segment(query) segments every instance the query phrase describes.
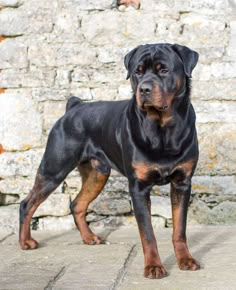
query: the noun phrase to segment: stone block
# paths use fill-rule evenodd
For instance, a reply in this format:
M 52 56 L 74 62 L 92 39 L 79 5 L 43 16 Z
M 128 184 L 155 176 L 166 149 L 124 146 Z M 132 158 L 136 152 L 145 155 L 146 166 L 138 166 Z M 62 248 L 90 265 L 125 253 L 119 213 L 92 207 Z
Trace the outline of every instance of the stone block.
M 188 13 L 182 15 L 179 23 L 180 27 L 179 34 L 181 38 L 181 42 L 189 46 L 194 48 L 201 47 L 210 47 L 219 46 L 219 38 L 223 43 L 226 38 L 227 33 L 225 29 L 225 23 L 220 20 L 214 20 L 204 15 L 197 13 Z M 173 29 L 179 24 L 175 23 Z M 214 31 L 214 33 L 211 32 Z
M 29 176 L 32 180 L 35 176 L 36 172 L 41 160 L 43 152 L 43 150 L 39 149 L 41 150 L 30 150 L 23 152 L 5 152 L 4 154 L 0 154 L 0 177 L 4 179 L 8 177 L 20 176 L 23 177 Z M 26 188 L 28 188 L 27 181 L 26 183 Z
M 6 150 L 24 150 L 30 148 L 36 147 L 41 145 L 42 131 L 42 121 L 41 116 L 37 110 L 34 102 L 30 99 L 19 94 L 19 95 L 2 94 L 0 98 L 0 108 L 1 112 L 0 117 L 0 121 L 1 125 L 0 130 L 0 139 L 3 146 Z
M 72 215 L 67 215 L 69 216 L 57 217 L 46 217 L 38 219 L 37 230 L 44 230 L 57 231 L 70 230 L 75 228 L 76 227 Z
M 236 190 L 235 192 L 236 184 L 236 180 L 234 176 L 194 176 L 192 180 L 192 193 L 195 194 L 212 194 L 227 195 L 236 195 Z
M 0 42 L 0 69 L 15 68 L 25 68 L 28 66 L 27 55 L 27 47 L 22 43 L 13 39 L 7 39 L 4 41 Z
M 133 93 L 130 85 L 128 84 L 123 84 L 119 86 L 118 91 L 118 99 L 120 100 L 127 99 L 131 99 L 133 95 Z
M 64 101 L 59 102 L 59 101 L 56 102 L 52 101 L 47 101 L 45 102 L 44 103 L 44 109 L 43 107 L 44 115 L 43 113 L 44 118 L 43 122 L 44 124 L 44 130 L 48 133 L 52 128 L 58 119 L 62 117 L 64 115 L 66 106 L 66 101 L 62 102 Z
M 50 101 L 59 101 L 66 100 L 70 94 L 69 91 L 69 89 L 63 89 L 45 88 L 32 88 L 32 95 L 35 100 L 41 102 L 49 100 Z
M 70 214 L 70 196 L 65 194 L 51 194 L 38 208 L 34 214 L 33 218 L 34 217 L 51 216 L 65 216 Z
M 220 100 L 218 101 L 226 100 L 230 100 L 235 101 L 236 99 L 236 81 L 232 78 L 229 79 L 219 80 L 206 81 L 202 81 L 194 80 L 192 86 L 192 99 L 195 100 Z
M 38 69 L 34 67 L 31 67 L 30 70 L 26 69 L 9 69 L 1 71 L 0 86 L 0 87 L 5 88 L 31 88 L 36 87 L 40 88 L 47 87 L 52 87 L 54 83 L 55 77 L 55 72 L 53 69 L 51 70 L 47 68 L 43 69 Z
M 95 14 L 84 16 L 82 20 L 82 31 L 86 39 L 92 44 L 99 46 L 102 42 L 103 46 L 110 45 L 112 42 L 114 46 L 119 46 L 126 45 L 131 41 L 134 46 L 139 43 L 143 43 L 148 42 L 153 40 L 155 28 L 155 23 L 154 16 L 147 15 L 138 11 L 134 11 L 120 14 L 116 11 L 110 10 L 112 11 L 106 11 Z
M 42 44 L 37 43 L 30 46 L 29 51 L 29 59 L 30 63 L 35 65 L 38 67 L 52 67 L 65 66 L 72 65 L 87 66 L 96 61 L 96 50 L 84 42 L 83 44 L 71 43 L 64 43 L 59 45 L 55 44 L 50 44 L 46 43 Z
M 19 202 L 19 195 L 13 194 L 2 194 L 0 191 L 0 205 L 6 205 L 13 204 L 17 202 Z
M 236 169 L 236 153 L 236 133 L 235 135 L 236 130 L 235 123 L 219 123 L 215 124 L 198 124 L 198 134 L 200 155 L 198 164 L 197 169 L 196 175 L 231 175 L 235 173 Z
M 232 101 L 233 102 L 227 101 L 229 102 L 215 101 L 208 102 L 195 100 L 191 103 L 193 103 L 197 117 L 197 122 L 198 124 L 203 123 L 236 123 L 235 113 L 236 111 L 236 103 Z
M 100 215 L 119 215 L 129 213 L 131 210 L 130 202 L 129 201 L 126 194 L 117 192 L 113 194 L 106 193 L 98 196 L 98 198 L 90 204 L 89 209 Z
M 10 195 L 11 194 L 15 195 L 19 195 L 23 196 L 24 194 L 28 194 L 31 189 L 32 189 L 34 181 L 34 179 L 19 177 L 15 177 L 13 178 L 8 178 L 0 180 L 0 192 L 6 194 Z
M 9 231 L 17 233 L 19 229 L 19 205 L 10 205 L 6 206 L 0 206 L 0 230 L 7 231 Z
M 86 101 L 91 101 L 93 99 L 93 95 L 91 90 L 89 88 L 83 87 L 79 87 L 75 86 L 72 84 L 69 90 L 69 95 L 72 96 L 76 96 L 80 98 L 81 100 Z
M 113 6 L 114 1 L 110 0 L 79 0 L 81 1 L 76 1 L 77 5 L 78 5 L 79 9 L 89 11 L 99 10 L 98 11 L 109 9 Z
M 220 15 L 221 16 L 225 14 L 226 13 L 227 5 L 227 1 L 221 0 L 215 1 L 207 0 L 193 1 L 175 0 L 175 8 L 182 12 L 187 12 L 191 11 L 196 12 L 203 14 L 207 14 L 211 15 L 212 14 L 216 14 L 216 16 Z
M 98 88 L 95 88 L 91 90 L 91 91 L 94 101 L 104 100 L 105 101 L 114 100 L 117 96 L 117 90 L 112 88 L 107 88 L 107 86 L 105 85 L 103 85 Z
M 236 21 L 231 21 L 229 25 L 230 25 L 230 39 L 229 43 L 227 47 L 227 52 L 229 56 L 232 60 L 235 60 L 236 58 Z
M 165 219 L 162 217 L 152 216 L 152 217 L 151 219 L 154 230 L 157 229 L 161 228 L 165 228 Z
M 106 47 L 100 48 L 99 46 L 97 50 L 98 52 L 98 60 L 102 63 L 106 64 L 113 63 L 119 63 L 123 62 L 124 57 L 128 50 L 127 48 L 113 47 Z
M 236 221 L 236 202 L 226 201 L 223 202 L 216 206 L 211 209 L 202 201 L 200 200 L 194 200 L 189 209 L 189 223 L 192 224 L 196 223 L 205 224 L 234 224 Z
M 29 25 L 29 18 L 25 17 L 26 15 L 19 9 L 13 9 L 8 8 L 1 10 L 0 17 L 0 35 L 9 36 L 16 36 L 23 35 L 27 29 Z
M 166 218 L 168 219 L 172 217 L 171 204 L 170 199 L 169 197 L 155 196 L 151 196 L 151 213 L 154 217 L 156 215 L 161 217 Z
M 23 3 L 23 0 L 0 0 L 0 6 L 5 7 L 15 7 L 13 8 L 17 7 Z
M 221 62 L 217 61 L 219 62 L 214 62 L 210 64 L 203 64 L 199 63 L 196 67 L 196 68 L 193 72 L 193 77 L 199 81 L 220 80 L 220 81 L 235 78 L 236 76 L 236 63 L 235 61 L 231 62 Z

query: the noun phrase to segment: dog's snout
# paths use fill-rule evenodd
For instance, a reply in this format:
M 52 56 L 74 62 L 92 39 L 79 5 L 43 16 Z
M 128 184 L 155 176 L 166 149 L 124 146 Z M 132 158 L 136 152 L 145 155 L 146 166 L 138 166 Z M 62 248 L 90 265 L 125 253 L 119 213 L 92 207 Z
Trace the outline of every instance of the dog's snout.
M 152 89 L 152 85 L 147 83 L 143 83 L 140 87 L 140 91 L 141 95 L 149 95 L 151 93 Z
M 163 105 L 161 109 L 164 111 L 168 109 L 168 105 Z

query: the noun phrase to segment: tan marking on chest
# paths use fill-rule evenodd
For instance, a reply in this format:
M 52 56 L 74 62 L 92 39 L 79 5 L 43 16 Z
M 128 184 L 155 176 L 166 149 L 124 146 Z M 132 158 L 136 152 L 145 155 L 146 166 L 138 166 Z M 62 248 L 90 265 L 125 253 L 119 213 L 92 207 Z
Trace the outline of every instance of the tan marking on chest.
M 194 168 L 196 165 L 197 161 L 192 159 L 192 160 L 187 161 L 176 166 L 175 169 L 184 169 L 186 177 L 190 177 L 192 173 Z
M 159 169 L 158 166 L 152 164 L 148 164 L 144 162 L 136 162 L 132 163 L 132 166 L 138 179 L 143 181 L 147 180 L 149 172 L 152 171 L 158 170 Z

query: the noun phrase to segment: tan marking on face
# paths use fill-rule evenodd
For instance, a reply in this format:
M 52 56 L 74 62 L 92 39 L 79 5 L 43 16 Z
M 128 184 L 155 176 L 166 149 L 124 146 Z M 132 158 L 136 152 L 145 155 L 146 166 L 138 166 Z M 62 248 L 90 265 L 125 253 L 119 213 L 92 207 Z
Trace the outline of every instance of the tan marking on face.
M 152 164 L 148 164 L 144 162 L 135 162 L 133 163 L 132 164 L 132 168 L 133 166 L 136 175 L 139 180 L 143 180 L 143 181 L 147 180 L 149 172 L 152 171 L 160 169 L 158 167 L 158 166 Z

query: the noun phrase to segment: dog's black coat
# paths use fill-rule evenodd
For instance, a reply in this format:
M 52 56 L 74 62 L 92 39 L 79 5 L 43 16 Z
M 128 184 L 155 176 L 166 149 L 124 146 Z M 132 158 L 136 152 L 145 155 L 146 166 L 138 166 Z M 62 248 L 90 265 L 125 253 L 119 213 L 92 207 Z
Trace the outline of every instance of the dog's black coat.
M 192 258 L 187 249 L 185 233 L 187 210 L 191 187 L 191 178 L 194 172 L 198 158 L 198 146 L 195 125 L 195 113 L 190 101 L 190 81 L 191 73 L 198 60 L 198 54 L 185 46 L 166 44 L 151 44 L 137 47 L 125 56 L 125 65 L 128 71 L 127 78 L 131 78 L 131 83 L 134 94 L 132 100 L 118 101 L 106 101 L 86 103 L 75 97 L 70 98 L 68 102 L 65 115 L 57 121 L 50 133 L 46 149 L 38 171 L 38 179 L 30 196 L 21 203 L 21 225 L 24 225 L 26 217 L 35 204 L 39 204 L 62 182 L 71 170 L 77 166 L 81 169 L 91 163 L 91 173 L 93 169 L 102 176 L 109 176 L 111 168 L 119 171 L 128 178 L 130 191 L 143 245 L 145 260 L 145 276 L 152 278 L 157 278 L 165 276 L 166 272 L 161 264 L 156 247 L 155 239 L 150 221 L 150 201 L 149 192 L 154 184 L 160 185 L 171 183 L 171 197 L 173 212 L 174 233 L 173 238 L 178 263 L 181 268 L 188 268 L 192 270 L 199 268 L 197 261 Z M 21 235 L 20 241 L 22 248 L 33 248 L 27 241 L 27 230 L 21 229 Z M 76 201 L 72 206 L 72 210 L 78 205 Z M 180 249 L 178 244 L 182 243 Z M 82 234 L 82 230 L 77 224 Z

